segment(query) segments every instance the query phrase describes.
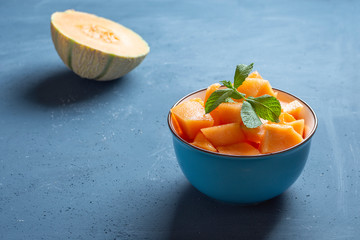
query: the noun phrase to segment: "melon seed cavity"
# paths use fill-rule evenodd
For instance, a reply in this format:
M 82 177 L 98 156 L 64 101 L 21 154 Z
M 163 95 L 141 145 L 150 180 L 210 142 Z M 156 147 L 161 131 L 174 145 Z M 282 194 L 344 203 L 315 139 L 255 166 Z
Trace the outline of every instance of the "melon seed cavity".
M 119 41 L 120 40 L 118 36 L 113 32 L 111 30 L 107 29 L 104 27 L 93 24 L 89 25 L 79 25 L 79 27 L 84 34 L 92 38 L 96 39 L 100 39 L 105 42 L 110 43 L 114 43 Z

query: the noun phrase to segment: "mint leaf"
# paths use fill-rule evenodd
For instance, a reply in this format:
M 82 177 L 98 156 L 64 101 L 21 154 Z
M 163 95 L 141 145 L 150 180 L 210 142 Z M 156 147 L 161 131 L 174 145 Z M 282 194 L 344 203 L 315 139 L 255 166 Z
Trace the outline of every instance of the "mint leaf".
M 246 99 L 244 94 L 243 94 L 239 92 L 234 88 L 233 87 L 233 92 L 231 96 L 231 98 L 236 99 Z
M 213 92 L 207 100 L 205 104 L 205 113 L 208 113 L 212 111 L 223 102 L 227 101 L 227 100 L 233 93 L 234 91 L 235 90 L 227 88 L 229 89 L 220 89 Z
M 246 127 L 251 128 L 255 128 L 261 125 L 262 123 L 255 111 L 253 107 L 248 101 L 244 101 L 242 105 L 241 112 L 241 116 L 242 120 Z
M 234 103 L 235 101 L 230 97 L 227 98 L 227 100 L 226 98 L 224 102 L 227 103 Z
M 281 107 L 280 103 L 275 97 L 268 95 L 264 95 L 256 98 L 252 97 L 248 97 L 247 100 L 252 106 L 259 117 L 274 122 L 279 122 L 279 116 L 281 113 Z
M 254 63 L 252 63 L 248 65 L 242 64 L 237 65 L 235 72 L 234 79 L 234 88 L 236 88 L 236 89 L 243 83 L 250 73 L 253 67 Z
M 231 82 L 226 80 L 221 81 L 219 82 L 222 83 L 225 87 L 230 88 L 234 87 L 233 86 Z

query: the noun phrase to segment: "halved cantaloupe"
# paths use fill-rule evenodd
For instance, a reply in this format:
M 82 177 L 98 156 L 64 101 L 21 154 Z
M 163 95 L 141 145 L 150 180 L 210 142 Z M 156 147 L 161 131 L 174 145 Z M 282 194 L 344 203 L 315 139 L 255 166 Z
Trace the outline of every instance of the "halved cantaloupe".
M 205 136 L 216 148 L 220 146 L 235 144 L 236 143 L 245 141 L 245 136 L 243 132 L 239 123 L 231 123 L 229 124 L 228 124 L 216 126 L 206 128 L 202 128 L 201 131 Z
M 302 110 L 304 106 L 297 100 L 293 100 L 293 101 L 285 105 L 283 111 L 292 115 L 295 119 L 299 119 L 300 117 L 300 113 Z
M 301 135 L 295 131 L 293 127 L 287 125 L 281 124 L 265 124 L 264 127 L 265 131 L 264 136 L 261 143 L 260 144 L 259 148 L 260 152 L 264 154 L 267 153 L 271 153 L 287 149 L 301 142 L 303 139 Z
M 242 93 L 246 94 L 247 97 L 251 96 L 254 97 L 258 97 L 267 94 L 272 96 L 276 96 L 268 80 L 266 80 L 259 78 L 246 78 L 246 80 L 238 87 L 238 91 Z
M 259 150 L 254 147 L 248 143 L 244 142 L 240 142 L 242 143 L 236 143 L 231 145 L 221 146 L 220 146 L 216 149 L 218 149 L 219 153 L 235 155 L 247 155 L 245 156 L 252 155 L 258 155 L 260 154 Z
M 198 132 L 194 140 L 191 144 L 200 148 L 204 148 L 203 149 L 215 152 L 217 152 L 217 150 L 204 135 L 202 132 Z
M 110 20 L 86 13 L 72 10 L 54 13 L 51 17 L 51 33 L 53 42 L 60 57 L 69 68 L 81 77 L 103 81 L 116 79 L 126 74 L 139 65 L 149 52 L 150 49 L 147 43 L 137 34 L 131 30 L 121 25 Z
M 171 113 L 175 115 L 177 121 L 187 140 L 193 140 L 202 127 L 204 128 L 213 126 L 214 121 L 210 114 L 205 114 L 205 111 L 203 101 L 198 98 L 197 99 L 193 99 L 183 102 L 171 109 Z

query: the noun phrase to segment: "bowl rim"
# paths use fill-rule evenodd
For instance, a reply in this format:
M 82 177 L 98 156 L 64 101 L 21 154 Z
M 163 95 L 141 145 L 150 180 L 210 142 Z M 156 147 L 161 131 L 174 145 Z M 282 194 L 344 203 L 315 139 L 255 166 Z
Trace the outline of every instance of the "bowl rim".
M 310 111 L 313 117 L 314 121 L 314 126 L 308 136 L 301 142 L 287 149 L 271 153 L 256 155 L 240 155 L 226 154 L 215 152 L 209 151 L 193 145 L 181 138 L 173 128 L 171 122 L 171 109 L 190 96 L 206 90 L 208 88 L 204 88 L 192 92 L 186 95 L 180 99 L 170 108 L 167 119 L 168 126 L 174 136 L 179 140 L 184 143 L 188 146 L 196 150 L 199 150 L 205 153 L 221 157 L 228 157 L 241 159 L 258 158 L 262 158 L 276 155 L 288 152 L 301 146 L 308 142 L 312 137 L 316 131 L 318 126 L 318 120 L 316 115 L 313 109 L 303 100 L 298 97 L 283 90 L 278 89 L 273 87 L 273 90 L 286 94 L 294 98 L 299 101 L 307 107 Z

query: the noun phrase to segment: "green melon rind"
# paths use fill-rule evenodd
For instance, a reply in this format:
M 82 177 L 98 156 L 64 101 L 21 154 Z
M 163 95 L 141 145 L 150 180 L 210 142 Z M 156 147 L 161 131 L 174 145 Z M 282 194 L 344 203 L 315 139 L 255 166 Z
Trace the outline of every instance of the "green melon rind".
M 112 62 L 115 56 L 116 55 L 110 54 L 109 55 L 108 60 L 102 72 L 98 76 L 93 79 L 98 80 L 99 80 L 103 78 L 107 73 Z
M 74 43 L 74 42 L 71 38 L 69 41 L 68 59 L 67 61 L 68 63 L 68 67 L 72 70 L 73 70 L 72 65 L 72 51 Z
M 67 67 L 81 77 L 101 81 L 107 81 L 117 79 L 128 73 L 136 67 L 142 62 L 149 52 L 149 51 L 136 57 L 119 56 L 111 53 L 107 53 L 82 44 L 73 39 L 68 37 L 59 30 L 51 20 L 51 32 L 53 43 L 58 54 Z

